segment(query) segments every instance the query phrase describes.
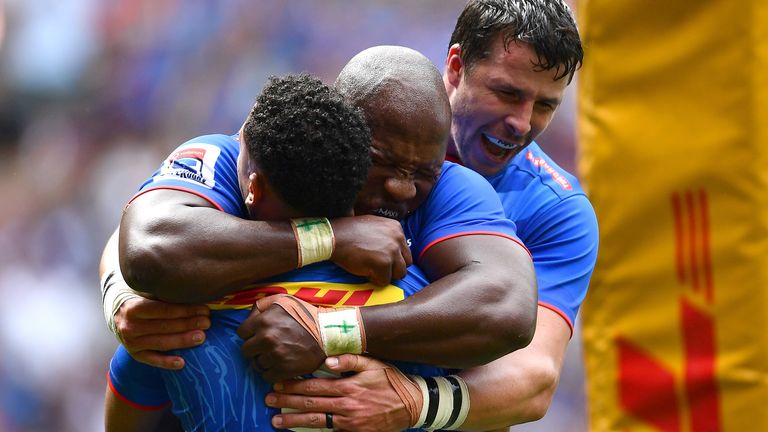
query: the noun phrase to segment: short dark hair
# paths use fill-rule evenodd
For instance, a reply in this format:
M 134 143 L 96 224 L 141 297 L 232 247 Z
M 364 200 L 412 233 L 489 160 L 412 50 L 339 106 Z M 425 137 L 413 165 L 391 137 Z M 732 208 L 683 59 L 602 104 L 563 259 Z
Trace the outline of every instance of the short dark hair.
M 370 163 L 371 134 L 361 110 L 355 107 L 335 89 L 306 74 L 270 78 L 251 111 L 244 126 L 243 134 L 250 158 L 265 176 L 272 187 L 288 206 L 308 216 L 339 217 L 348 213 L 365 181 Z
M 512 42 L 519 41 L 529 44 L 538 56 L 538 60 L 534 65 L 541 70 L 557 69 L 556 80 L 566 77 L 570 83 L 576 70 L 581 66 L 583 58 L 583 50 L 577 27 L 570 9 L 562 0 L 470 0 L 459 17 L 450 40 L 449 48 L 458 43 L 461 48 L 463 65 L 469 70 L 479 61 L 485 59 L 490 53 L 497 36 L 501 33 L 505 51 Z

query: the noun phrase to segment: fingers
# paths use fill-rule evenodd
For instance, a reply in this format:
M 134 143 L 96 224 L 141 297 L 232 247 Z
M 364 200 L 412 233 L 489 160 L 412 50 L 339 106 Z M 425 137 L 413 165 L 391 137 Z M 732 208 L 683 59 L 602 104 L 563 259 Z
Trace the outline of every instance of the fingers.
M 403 260 L 394 260 L 392 268 L 392 279 L 401 279 L 406 276 L 407 270 L 406 262 Z
M 125 309 L 125 313 L 132 318 L 145 319 L 171 319 L 204 316 L 210 316 L 210 309 L 204 305 L 191 305 L 175 304 L 142 298 L 128 300 L 120 309 Z
M 393 264 L 393 278 L 398 279 L 405 277 L 407 271 L 407 267 L 413 264 L 413 260 L 412 256 L 411 251 L 404 237 L 400 244 L 400 256 L 395 258 Z
M 240 325 L 237 330 L 237 334 L 241 339 L 246 340 L 254 336 L 261 325 L 261 321 L 258 317 L 270 306 L 280 298 L 288 295 L 277 294 L 258 299 L 255 303 L 249 315 Z
M 412 255 L 404 239 L 400 244 L 400 248 L 392 251 L 387 260 L 383 260 L 376 265 L 372 267 L 371 273 L 368 280 L 375 285 L 383 286 L 389 284 L 392 279 L 400 279 L 406 276 L 407 266 L 412 265 Z
M 254 309 L 259 312 L 263 312 L 280 298 L 288 295 L 281 294 L 274 295 L 268 296 L 258 299 L 254 305 Z
M 183 368 L 185 364 L 183 357 L 164 354 L 156 351 L 142 351 L 131 355 L 137 361 L 156 367 L 171 370 L 178 370 Z
M 146 351 L 166 351 L 176 349 L 190 348 L 201 344 L 205 339 L 205 333 L 200 330 L 191 331 L 179 334 L 168 334 L 164 335 L 160 334 L 147 335 L 139 337 L 128 338 L 124 337 L 124 345 L 134 358 L 141 352 Z
M 369 357 L 352 354 L 343 354 L 338 356 L 328 357 L 325 362 L 326 367 L 332 371 L 337 373 L 346 372 L 361 372 L 367 370 L 382 369 L 389 366 L 389 365 Z
M 242 339 L 246 341 L 250 338 L 254 336 L 261 326 L 261 321 L 260 316 L 262 313 L 259 309 L 257 300 L 257 302 L 252 309 L 248 317 L 244 319 L 242 323 L 239 326 L 236 332 L 238 336 Z
M 401 248 L 401 253 L 407 267 L 413 264 L 413 260 L 410 248 L 405 240 L 400 244 Z
M 131 318 L 118 316 L 116 319 L 116 326 L 119 333 L 124 339 L 135 338 L 147 335 L 158 335 L 179 334 L 199 330 L 205 330 L 210 328 L 211 322 L 209 317 L 205 316 L 196 316 L 187 318 L 169 319 L 145 319 Z
M 290 413 L 284 413 L 273 416 L 272 424 L 275 428 L 282 429 L 286 429 L 299 427 L 312 428 L 326 428 L 326 416 L 325 412 L 318 412 L 306 413 L 302 412 Z M 345 417 L 339 415 L 333 412 L 333 422 L 334 430 L 342 430 L 345 423 Z
M 371 283 L 378 286 L 385 286 L 391 283 L 392 277 L 392 268 L 390 265 L 386 265 L 379 268 L 378 271 L 372 271 L 368 278 Z
M 273 394 L 289 394 L 311 396 L 345 396 L 344 386 L 339 384 L 343 378 L 339 379 L 312 378 L 306 379 L 294 379 L 282 381 L 275 383 L 273 387 L 275 391 Z
M 269 393 L 265 399 L 267 406 L 275 408 L 287 408 L 305 411 L 332 412 L 336 413 L 339 409 L 337 402 L 341 398 L 333 397 L 316 397 L 292 394 L 274 393 Z
M 262 333 L 258 330 L 263 330 L 263 328 L 256 327 L 256 331 L 252 333 L 240 332 L 244 325 L 241 325 L 237 332 L 238 336 L 243 339 L 243 343 L 240 348 L 242 355 L 247 358 L 255 357 L 267 350 L 267 347 L 263 337 L 255 337 Z

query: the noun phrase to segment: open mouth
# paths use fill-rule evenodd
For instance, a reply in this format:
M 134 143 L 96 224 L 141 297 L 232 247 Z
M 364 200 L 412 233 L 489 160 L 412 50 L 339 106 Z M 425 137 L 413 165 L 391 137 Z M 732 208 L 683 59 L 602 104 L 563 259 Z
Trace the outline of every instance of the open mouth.
M 503 160 L 512 152 L 516 152 L 523 147 L 522 145 L 508 142 L 500 138 L 484 133 L 482 135 L 484 139 L 484 146 L 487 152 L 496 159 Z
M 502 149 L 507 150 L 517 150 L 523 147 L 522 145 L 514 143 L 510 143 L 500 138 L 484 133 L 483 132 L 483 136 L 492 144 Z

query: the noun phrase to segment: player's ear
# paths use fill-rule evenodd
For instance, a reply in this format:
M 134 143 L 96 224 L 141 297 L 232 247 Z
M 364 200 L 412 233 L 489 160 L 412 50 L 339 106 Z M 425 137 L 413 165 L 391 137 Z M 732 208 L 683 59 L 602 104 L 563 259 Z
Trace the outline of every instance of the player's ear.
M 264 181 L 262 177 L 257 172 L 253 172 L 248 176 L 247 194 L 245 198 L 245 202 L 246 206 L 251 207 L 258 204 L 263 196 Z
M 452 45 L 449 50 L 446 60 L 445 69 L 446 79 L 453 87 L 457 87 L 461 79 L 464 68 L 462 57 L 461 58 L 462 52 L 460 45 L 458 43 Z

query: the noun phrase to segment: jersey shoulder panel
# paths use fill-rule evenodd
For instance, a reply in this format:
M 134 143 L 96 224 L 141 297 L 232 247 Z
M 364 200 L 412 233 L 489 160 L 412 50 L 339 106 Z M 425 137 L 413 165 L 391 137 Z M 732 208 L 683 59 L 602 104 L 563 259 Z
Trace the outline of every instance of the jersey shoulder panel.
M 469 169 L 451 162 L 445 162 L 440 176 L 425 202 L 411 215 L 403 221 L 404 231 L 409 241 L 414 258 L 421 256 L 427 248 L 442 240 L 462 235 L 483 234 L 493 234 L 517 239 L 515 224 L 506 217 L 498 195 L 483 177 Z
M 239 153 L 239 144 L 235 136 L 212 134 L 194 138 L 177 147 L 163 162 L 160 167 L 140 188 L 138 195 L 156 189 L 171 189 L 185 191 L 202 197 L 221 210 L 239 217 L 246 217 L 247 213 L 242 199 L 237 172 L 237 160 Z
M 508 217 L 516 223 L 519 237 L 529 249 L 533 258 L 539 290 L 540 302 L 560 312 L 572 326 L 580 306 L 585 296 L 596 260 L 599 237 L 597 221 L 594 210 L 577 179 L 561 168 L 534 143 L 522 153 L 501 173 L 488 179 L 498 193 Z
M 577 178 L 573 175 L 561 167 L 535 143 L 532 143 L 516 156 L 502 173 L 487 180 L 492 183 L 496 183 L 496 177 L 501 177 L 500 180 L 507 178 L 504 182 L 508 183 L 513 179 L 522 180 L 514 177 L 515 171 L 519 171 L 518 175 L 524 173 L 530 178 L 534 178 L 538 180 L 542 186 L 549 188 L 553 193 L 562 198 L 566 197 L 573 194 L 583 194 L 582 188 Z

